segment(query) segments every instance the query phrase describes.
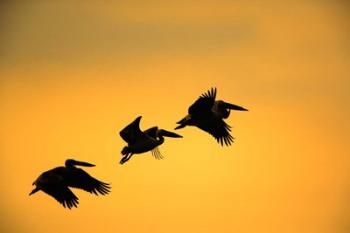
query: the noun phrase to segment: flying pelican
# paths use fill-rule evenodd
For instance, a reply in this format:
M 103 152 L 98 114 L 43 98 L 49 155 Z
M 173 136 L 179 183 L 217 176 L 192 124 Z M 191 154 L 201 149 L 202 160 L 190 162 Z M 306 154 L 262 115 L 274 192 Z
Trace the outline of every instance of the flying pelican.
M 230 114 L 230 110 L 248 111 L 248 110 L 240 106 L 228 103 L 221 100 L 215 100 L 217 91 L 216 88 L 212 88 L 203 94 L 189 107 L 187 116 L 181 120 L 176 123 L 180 125 L 175 128 L 176 129 L 184 128 L 186 126 L 196 126 L 212 135 L 223 147 L 224 143 L 227 146 L 231 145 L 234 139 L 232 135 L 230 134 L 231 128 L 228 124 L 225 123 L 223 119 L 227 119 Z
M 126 162 L 135 154 L 140 154 L 146 152 L 151 151 L 153 156 L 158 159 L 162 159 L 163 158 L 157 147 L 164 143 L 164 137 L 169 137 L 178 138 L 182 137 L 182 136 L 172 132 L 167 131 L 163 129 L 159 129 L 158 127 L 153 127 L 148 129 L 144 131 L 141 131 L 139 126 L 141 118 L 141 116 L 139 116 L 131 123 L 122 130 L 120 131 L 120 135 L 124 141 L 125 141 L 129 144 L 123 148 L 121 153 L 123 157 L 120 162 L 120 164 L 124 164 Z
M 78 203 L 78 198 L 69 188 L 69 187 L 82 189 L 86 191 L 97 195 L 100 194 L 105 195 L 110 192 L 110 188 L 109 184 L 100 181 L 94 178 L 87 173 L 83 170 L 79 168 L 75 167 L 76 166 L 92 167 L 96 165 L 85 162 L 78 161 L 71 159 L 67 159 L 65 162 L 65 166 L 57 167 L 47 171 L 41 174 L 33 183 L 36 187 L 31 191 L 29 195 L 31 195 L 41 190 L 54 198 L 66 208 L 66 207 L 70 209 L 73 207 L 77 207 Z

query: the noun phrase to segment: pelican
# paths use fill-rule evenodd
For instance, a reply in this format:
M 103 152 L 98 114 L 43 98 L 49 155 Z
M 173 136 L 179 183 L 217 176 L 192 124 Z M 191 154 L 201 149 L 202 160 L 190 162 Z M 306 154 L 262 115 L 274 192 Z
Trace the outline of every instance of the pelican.
M 133 122 L 128 125 L 122 130 L 120 131 L 120 135 L 124 141 L 129 144 L 123 148 L 121 152 L 123 156 L 119 164 L 123 164 L 126 162 L 135 154 L 140 154 L 146 152 L 151 151 L 153 156 L 157 159 L 161 159 L 163 158 L 157 147 L 164 143 L 164 137 L 182 138 L 182 136 L 172 132 L 167 131 L 163 129 L 159 129 L 158 127 L 153 127 L 148 129 L 144 131 L 141 131 L 139 126 L 142 116 L 138 116 Z
M 215 100 L 217 91 L 216 88 L 212 88 L 203 94 L 189 107 L 188 111 L 188 115 L 184 118 L 177 122 L 178 126 L 174 129 L 184 128 L 186 126 L 195 126 L 207 132 L 213 136 L 222 146 L 226 145 L 227 146 L 231 145 L 234 139 L 232 135 L 230 134 L 231 128 L 223 119 L 227 119 L 230 114 L 230 110 L 247 111 L 248 110 L 240 106 L 228 103 L 221 100 Z
M 76 166 L 92 167 L 96 165 L 85 162 L 78 161 L 71 159 L 67 159 L 65 162 L 65 166 L 56 167 L 41 174 L 33 183 L 36 187 L 30 192 L 29 196 L 41 190 L 42 191 L 56 199 L 63 207 L 71 209 L 73 207 L 77 207 L 78 203 L 78 198 L 68 187 L 78 188 L 96 195 L 100 194 L 105 195 L 110 192 L 110 188 L 109 184 L 100 181 L 94 178 L 84 171 Z

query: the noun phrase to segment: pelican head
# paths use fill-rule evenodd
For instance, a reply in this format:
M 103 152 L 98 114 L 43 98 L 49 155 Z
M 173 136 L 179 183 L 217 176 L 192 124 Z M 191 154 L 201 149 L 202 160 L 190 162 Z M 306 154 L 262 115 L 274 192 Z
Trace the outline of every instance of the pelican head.
M 89 167 L 93 167 L 96 165 L 92 164 L 86 162 L 78 161 L 71 159 L 67 159 L 65 162 L 65 166 L 68 167 L 80 166 Z

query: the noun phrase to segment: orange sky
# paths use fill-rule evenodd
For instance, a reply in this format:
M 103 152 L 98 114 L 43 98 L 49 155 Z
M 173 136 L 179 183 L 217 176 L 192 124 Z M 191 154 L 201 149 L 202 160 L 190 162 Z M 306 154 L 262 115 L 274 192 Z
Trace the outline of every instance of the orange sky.
M 159 233 L 169 232 L 272 233 L 337 233 L 349 228 L 349 169 L 350 161 L 348 149 L 350 106 L 350 61 L 348 5 L 343 1 L 273 1 L 244 3 L 240 1 L 193 1 L 170 3 L 154 1 L 102 1 L 70 2 L 18 1 L 1 5 L 2 24 L 0 43 L 0 128 L 1 174 L 4 178 L 0 194 L 1 209 L 0 232 L 34 233 L 82 232 Z M 174 129 L 176 121 L 186 114 L 188 106 L 201 94 L 214 85 L 218 88 L 218 97 L 248 108 L 249 112 L 234 112 L 229 119 L 236 141 L 231 147 L 222 148 L 207 134 L 191 127 L 179 131 L 185 138 L 168 140 L 159 148 L 166 159 L 157 162 L 149 153 L 134 157 L 123 166 L 119 166 L 120 152 L 125 143 L 118 135 L 120 130 L 139 115 L 144 116 L 140 124 L 143 129 L 156 125 L 166 129 Z M 41 172 L 63 164 L 67 157 L 94 163 L 97 167 L 85 169 L 92 175 L 113 185 L 111 194 L 105 197 L 96 197 L 79 190 L 74 190 L 80 200 L 79 208 L 70 211 L 62 207 L 52 198 L 41 192 L 29 197 L 32 183 Z

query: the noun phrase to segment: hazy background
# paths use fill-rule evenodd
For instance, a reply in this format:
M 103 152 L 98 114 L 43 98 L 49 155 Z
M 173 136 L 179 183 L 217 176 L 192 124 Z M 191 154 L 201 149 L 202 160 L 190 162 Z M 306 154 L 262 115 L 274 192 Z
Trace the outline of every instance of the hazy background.
M 0 189 L 0 232 L 31 233 L 85 232 L 156 233 L 172 232 L 269 233 L 322 233 L 349 232 L 350 219 L 350 160 L 349 156 L 350 104 L 350 27 L 349 7 L 346 1 L 236 1 L 191 1 L 153 1 L 2 1 L 0 5 L 0 167 L 2 182 Z M 249 112 L 234 112 L 227 122 L 232 125 L 236 143 L 230 147 L 222 148 L 209 135 L 194 128 L 186 128 L 180 131 L 184 135 L 183 139 L 170 139 L 159 148 L 165 157 L 162 161 L 155 160 L 150 153 L 134 157 L 123 166 L 119 166 L 120 152 L 124 144 L 118 134 L 121 129 L 139 115 L 144 115 L 140 126 L 144 129 L 156 125 L 173 130 L 176 121 L 185 115 L 188 107 L 202 93 L 214 86 L 218 87 L 218 97 L 249 108 Z M 105 197 L 96 197 L 79 190 L 74 190 L 80 199 L 79 208 L 69 211 L 58 204 L 55 200 L 41 192 L 29 197 L 32 183 L 41 172 L 63 164 L 67 157 L 94 163 L 97 167 L 85 169 L 91 174 L 104 181 L 112 182 L 112 193 Z

